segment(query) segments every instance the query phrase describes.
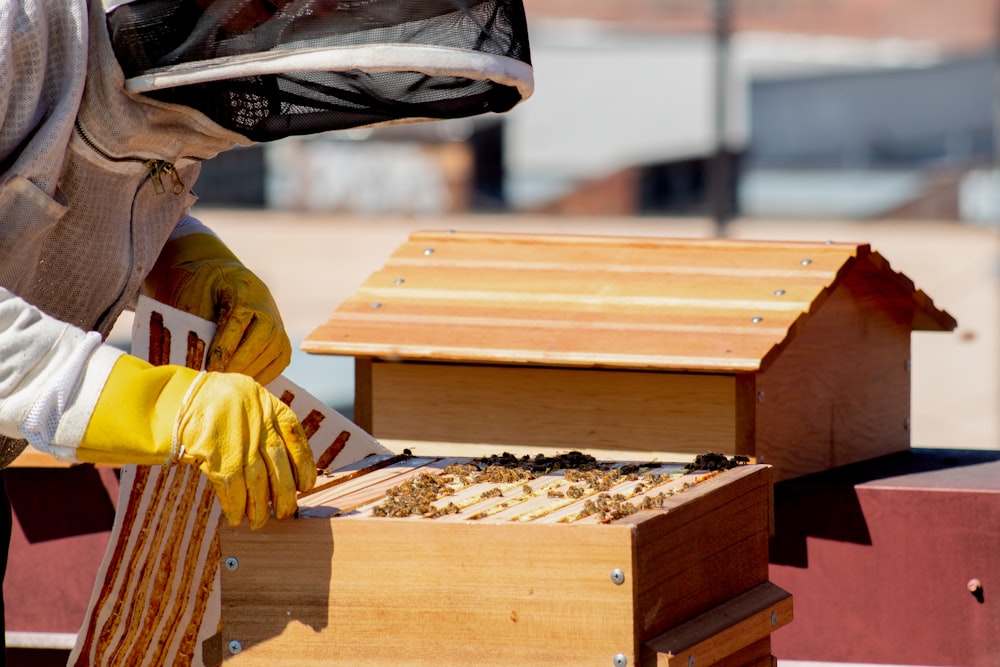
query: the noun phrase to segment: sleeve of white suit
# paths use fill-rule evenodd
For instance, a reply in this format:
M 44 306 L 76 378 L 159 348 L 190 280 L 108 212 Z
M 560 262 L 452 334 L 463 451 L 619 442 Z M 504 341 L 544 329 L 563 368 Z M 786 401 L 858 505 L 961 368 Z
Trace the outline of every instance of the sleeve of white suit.
M 34 447 L 63 460 L 75 460 L 75 453 L 112 367 L 123 351 L 101 343 L 100 335 L 95 332 L 86 332 L 49 316 L 0 286 L 0 435 L 25 439 Z

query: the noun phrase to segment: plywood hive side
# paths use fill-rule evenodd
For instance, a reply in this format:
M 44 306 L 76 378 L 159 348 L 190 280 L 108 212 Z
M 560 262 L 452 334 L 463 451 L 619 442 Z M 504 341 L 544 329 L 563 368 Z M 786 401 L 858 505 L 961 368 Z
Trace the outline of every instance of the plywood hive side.
M 542 664 L 607 665 L 618 652 L 635 658 L 632 589 L 614 584 L 608 576 L 613 569 L 632 562 L 631 531 L 628 527 L 450 523 L 396 519 L 302 519 L 295 522 L 275 522 L 263 531 L 225 530 L 221 541 L 224 558 L 238 558 L 239 569 L 222 572 L 223 646 L 235 640 L 243 647 L 234 663 L 246 665 L 399 665 L 480 665 Z
M 374 360 L 371 364 L 369 427 L 376 437 L 440 442 L 493 443 L 499 446 L 529 445 L 541 448 L 570 449 L 593 448 L 695 454 L 711 450 L 733 454 L 737 435 L 735 378 L 717 374 L 675 374 L 582 369 L 383 362 Z
M 774 465 L 778 481 L 910 448 L 910 333 L 916 310 L 907 303 L 898 303 L 901 292 L 891 298 L 870 276 L 868 262 L 857 262 L 808 318 L 804 318 L 777 356 L 755 378 L 755 451 L 759 461 Z
M 640 632 L 644 638 L 651 638 L 768 580 L 767 556 L 770 508 L 770 469 L 765 466 L 746 466 L 725 472 L 725 484 L 717 487 L 704 484 L 676 497 L 679 504 L 662 512 L 653 511 L 642 514 L 649 520 L 637 522 L 636 550 L 639 560 L 636 571 Z

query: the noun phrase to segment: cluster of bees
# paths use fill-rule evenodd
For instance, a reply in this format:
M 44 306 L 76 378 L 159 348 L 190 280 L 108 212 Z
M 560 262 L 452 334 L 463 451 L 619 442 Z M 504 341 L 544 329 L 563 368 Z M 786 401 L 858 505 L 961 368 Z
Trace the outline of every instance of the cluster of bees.
M 562 471 L 562 478 L 569 485 L 561 484 L 545 491 L 548 498 L 585 499 L 576 518 L 593 515 L 603 522 L 615 520 L 645 509 L 660 507 L 674 491 L 669 490 L 646 496 L 634 504 L 622 493 L 608 493 L 612 488 L 624 482 L 634 482 L 629 495 L 633 497 L 669 481 L 669 476 L 648 472 L 655 464 L 644 466 L 633 464 L 616 466 L 598 461 L 593 457 L 576 451 L 553 456 L 543 455 L 516 457 L 508 453 L 472 459 L 468 463 L 450 464 L 439 474 L 421 473 L 388 490 L 383 501 L 372 508 L 373 515 L 380 517 L 400 517 L 419 516 L 434 518 L 462 511 L 454 502 L 443 504 L 439 502 L 461 490 L 479 484 L 494 485 L 465 505 L 505 495 L 502 487 L 519 495 L 509 505 L 539 495 L 529 482 L 554 471 Z M 480 511 L 469 516 L 472 520 L 484 518 L 489 512 Z
M 383 503 L 372 508 L 373 515 L 379 517 L 405 517 L 416 515 L 434 518 L 448 514 L 458 513 L 459 509 L 453 502 L 443 507 L 435 506 L 434 502 L 453 493 L 451 485 L 453 478 L 441 475 L 432 475 L 428 473 L 421 473 L 395 487 L 388 489 Z
M 721 453 L 709 452 L 708 453 L 697 455 L 693 461 L 685 466 L 688 470 L 702 470 L 712 472 L 721 472 L 742 465 L 748 464 L 750 460 L 748 456 L 736 455 L 730 458 Z

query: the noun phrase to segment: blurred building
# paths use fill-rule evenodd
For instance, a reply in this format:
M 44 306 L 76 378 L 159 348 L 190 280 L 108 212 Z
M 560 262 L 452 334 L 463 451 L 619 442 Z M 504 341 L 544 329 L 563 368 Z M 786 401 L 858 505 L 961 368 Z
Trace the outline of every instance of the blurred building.
M 229 169 L 221 160 L 207 166 L 200 188 L 203 201 L 315 210 L 372 213 L 446 213 L 470 210 L 632 214 L 704 214 L 708 211 L 713 158 L 724 154 L 737 169 L 724 188 L 733 205 L 748 215 L 870 218 L 901 217 L 995 220 L 1000 201 L 996 186 L 998 3 L 994 0 L 731 0 L 727 3 L 697 0 L 526 0 L 536 81 L 535 96 L 506 115 L 288 140 L 263 147 L 251 161 L 240 158 L 239 170 L 258 169 L 261 177 L 241 176 L 242 185 L 221 183 Z M 730 6 L 722 121 L 716 117 L 719 44 L 713 7 Z

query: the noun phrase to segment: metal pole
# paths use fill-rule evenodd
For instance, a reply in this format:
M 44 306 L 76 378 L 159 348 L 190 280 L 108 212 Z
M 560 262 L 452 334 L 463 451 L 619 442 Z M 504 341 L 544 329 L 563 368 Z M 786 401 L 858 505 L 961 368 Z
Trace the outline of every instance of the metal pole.
M 714 0 L 713 30 L 714 44 L 714 91 L 715 95 L 714 110 L 714 153 L 710 159 L 708 171 L 708 202 L 712 217 L 715 222 L 717 236 L 725 236 L 725 227 L 733 215 L 732 204 L 732 185 L 734 176 L 732 172 L 732 162 L 727 143 L 728 125 L 727 118 L 729 85 L 729 49 L 731 30 L 731 0 Z

